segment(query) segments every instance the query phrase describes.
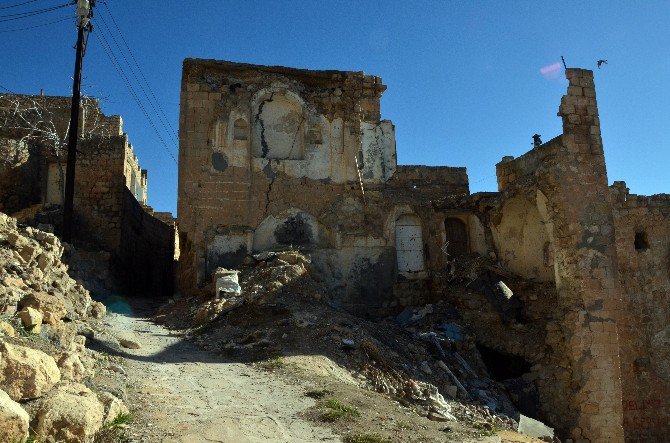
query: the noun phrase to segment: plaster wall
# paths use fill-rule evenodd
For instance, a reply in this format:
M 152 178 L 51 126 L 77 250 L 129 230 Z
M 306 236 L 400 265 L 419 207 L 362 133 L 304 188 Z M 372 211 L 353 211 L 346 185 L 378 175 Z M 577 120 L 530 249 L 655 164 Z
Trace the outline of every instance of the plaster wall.
M 498 223 L 491 226 L 491 231 L 497 252 L 498 259 L 503 266 L 518 275 L 538 281 L 554 281 L 554 274 L 552 250 L 546 227 L 534 201 L 521 196 L 517 196 L 507 201 L 501 210 L 502 214 Z

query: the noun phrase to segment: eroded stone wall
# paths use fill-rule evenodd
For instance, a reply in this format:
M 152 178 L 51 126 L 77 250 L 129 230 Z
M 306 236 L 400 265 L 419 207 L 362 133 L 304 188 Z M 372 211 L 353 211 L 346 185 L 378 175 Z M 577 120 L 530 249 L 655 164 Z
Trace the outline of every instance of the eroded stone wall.
M 611 189 L 611 194 L 616 226 L 616 241 L 619 275 L 619 283 L 623 293 L 623 309 L 619 320 L 623 397 L 623 419 L 626 441 L 639 442 L 664 441 L 670 431 L 670 325 L 670 223 L 670 195 L 662 194 L 648 197 L 630 194 L 624 182 L 615 182 Z
M 564 369 L 557 371 L 548 367 L 537 383 L 542 397 L 545 416 L 564 433 L 576 441 L 623 441 L 622 391 L 617 320 L 621 314 L 621 292 L 619 288 L 614 219 L 610 202 L 592 71 L 568 69 L 565 74 L 569 81 L 568 92 L 562 99 L 559 114 L 563 121 L 563 135 L 514 160 L 506 159 L 497 166 L 499 189 L 508 198 L 522 198 L 537 208 L 548 242 L 544 248 L 545 266 L 552 262 L 558 295 L 555 321 L 547 324 L 547 343 L 554 348 L 553 363 Z M 511 258 L 521 271 L 527 264 L 522 257 Z
M 74 195 L 75 240 L 89 242 L 112 253 L 118 273 L 126 278 L 130 286 L 145 294 L 168 296 L 172 293 L 172 269 L 174 257 L 174 223 L 165 223 L 143 209 L 147 196 L 147 171 L 140 168 L 137 156 L 123 131 L 121 118 L 117 116 L 105 116 L 95 99 L 84 99 L 82 103 Z M 3 163 L 0 169 L 0 211 L 12 213 L 35 205 L 62 204 L 62 184 L 65 172 L 67 131 L 70 114 L 70 97 L 54 97 L 10 95 L 0 97 L 0 147 L 11 161 Z M 52 128 L 54 133 L 64 143 L 57 146 L 62 150 L 57 153 L 53 143 L 35 133 L 29 138 L 31 124 L 39 129 Z M 45 118 L 42 123 L 21 120 L 14 113 L 17 105 L 27 118 Z
M 288 247 L 311 250 L 315 268 L 333 288 L 334 303 L 362 312 L 395 309 L 404 304 L 420 301 L 413 290 L 402 295 L 403 281 L 426 280 L 431 270 L 443 265 L 444 220 L 429 203 L 437 195 L 469 194 L 467 175 L 464 168 L 397 167 L 394 128 L 391 122 L 380 119 L 379 100 L 385 87 L 379 78 L 358 72 L 316 71 L 189 59 L 184 62 L 180 124 L 179 200 L 180 264 L 179 279 L 182 292 L 193 292 L 206 283 L 214 268 L 238 265 L 247 254 Z M 411 237 L 399 257 L 396 241 L 396 230 Z M 399 274 L 397 263 L 411 256 L 411 262 L 421 264 Z M 398 228 L 397 221 L 405 217 L 416 217 L 417 226 Z

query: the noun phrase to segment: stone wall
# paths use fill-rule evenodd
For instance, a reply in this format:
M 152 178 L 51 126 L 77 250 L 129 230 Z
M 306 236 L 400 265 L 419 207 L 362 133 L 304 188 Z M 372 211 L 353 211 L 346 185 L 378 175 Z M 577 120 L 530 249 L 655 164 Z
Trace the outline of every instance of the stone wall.
M 118 272 L 138 293 L 169 297 L 172 290 L 172 270 L 174 258 L 174 222 L 165 223 L 143 209 L 147 198 L 147 171 L 140 168 L 138 159 L 122 128 L 122 119 L 118 116 L 104 116 L 96 100 L 84 99 L 82 105 L 74 197 L 75 240 L 93 244 L 113 254 L 114 262 Z M 12 117 L 13 107 L 36 108 L 39 112 L 25 111 L 25 115 L 34 118 L 46 115 L 45 125 L 52 128 L 65 144 L 70 113 L 70 97 L 22 96 L 0 96 L 0 148 L 11 160 L 0 167 L 0 211 L 12 213 L 37 205 L 62 204 L 62 182 L 66 169 L 65 165 L 66 149 L 56 157 L 53 145 L 43 138 L 35 136 L 25 140 L 30 125 Z
M 499 189 L 507 199 L 520 198 L 542 218 L 533 224 L 543 226 L 547 236 L 540 236 L 540 227 L 534 236 L 546 240 L 544 265 L 552 263 L 558 295 L 555 321 L 548 324 L 546 340 L 554 349 L 553 363 L 565 369 L 557 371 L 548 367 L 537 382 L 546 417 L 564 433 L 576 441 L 623 441 L 621 375 L 619 353 L 619 331 L 617 320 L 621 314 L 621 294 L 619 289 L 614 219 L 609 201 L 609 195 L 592 71 L 569 69 L 565 73 L 569 81 L 568 93 L 562 99 L 559 114 L 563 121 L 563 135 L 515 160 L 506 159 L 497 166 Z M 535 241 L 535 248 L 542 248 L 544 241 Z M 511 261 L 523 262 L 522 256 Z
M 670 405 L 667 400 L 670 396 L 670 281 L 670 195 L 664 194 L 647 197 L 630 194 L 624 182 L 615 182 L 611 189 L 611 196 L 614 212 L 619 275 L 619 284 L 623 292 L 623 314 L 619 320 L 623 397 L 623 416 L 626 441 L 639 442 L 664 441 L 670 431 Z
M 140 205 L 129 189 L 123 188 L 123 205 L 121 229 L 121 241 L 118 251 L 118 259 L 124 270 L 122 276 L 130 294 L 140 296 L 169 297 L 173 292 L 173 274 L 175 237 L 174 220 L 170 223 L 165 216 L 164 221 L 154 216 Z
M 401 296 L 403 281 L 425 280 L 445 263 L 441 248 L 445 240 L 444 214 L 436 214 L 429 201 L 439 196 L 469 194 L 465 168 L 397 166 L 394 127 L 380 116 L 379 99 L 386 88 L 379 78 L 359 72 L 315 71 L 188 59 L 184 62 L 180 119 L 179 199 L 178 204 L 180 241 L 179 285 L 182 292 L 191 293 L 206 284 L 214 268 L 238 265 L 247 254 L 293 246 L 312 252 L 315 267 L 332 289 L 333 303 L 361 313 L 385 312 L 426 298 L 425 290 Z M 408 236 L 401 252 L 396 246 L 396 231 Z M 399 228 L 398 221 L 403 218 L 412 222 Z

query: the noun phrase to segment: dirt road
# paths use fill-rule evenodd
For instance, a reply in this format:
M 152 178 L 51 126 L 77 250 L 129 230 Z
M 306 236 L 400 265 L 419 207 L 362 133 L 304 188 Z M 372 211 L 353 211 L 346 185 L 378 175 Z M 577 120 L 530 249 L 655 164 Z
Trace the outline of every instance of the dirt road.
M 313 405 L 315 401 L 304 396 L 304 388 L 288 384 L 269 372 L 263 372 L 242 363 L 229 363 L 181 338 L 173 336 L 168 330 L 142 317 L 150 312 L 136 307 L 134 316 L 110 313 L 105 320 L 114 333 L 132 334 L 131 338 L 141 344 L 141 349 L 124 349 L 128 376 L 128 392 L 137 417 L 129 432 L 133 440 L 139 442 L 189 443 L 212 442 L 337 442 L 342 441 L 329 430 L 300 418 L 298 414 Z

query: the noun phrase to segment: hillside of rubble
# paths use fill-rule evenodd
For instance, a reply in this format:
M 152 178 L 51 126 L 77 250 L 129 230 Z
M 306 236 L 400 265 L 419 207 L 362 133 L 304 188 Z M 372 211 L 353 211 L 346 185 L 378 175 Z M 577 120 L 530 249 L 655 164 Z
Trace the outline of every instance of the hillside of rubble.
M 114 365 L 112 358 L 87 348 L 87 339 L 96 334 L 101 336 L 106 333 L 102 322 L 107 310 L 102 303 L 92 300 L 89 291 L 78 281 L 71 277 L 72 269 L 64 263 L 65 257 L 72 258 L 80 255 L 71 245 L 63 243 L 53 234 L 20 223 L 0 212 L 0 442 L 91 442 L 108 443 L 122 441 L 122 426 L 129 416 L 129 411 L 122 399 L 124 393 L 114 392 L 97 383 L 99 375 Z
M 175 332 L 186 336 L 204 349 L 218 354 L 227 361 L 248 363 L 260 370 L 270 371 L 289 381 L 314 386 L 305 394 L 318 400 L 303 416 L 318 423 L 326 424 L 348 441 L 357 441 L 354 436 L 369 435 L 379 439 L 359 441 L 472 441 L 494 437 L 507 441 L 538 441 L 532 435 L 552 441 L 553 431 L 520 413 L 517 406 L 519 392 L 490 374 L 468 318 L 459 314 L 457 298 L 473 293 L 463 285 L 454 285 L 450 299 L 424 306 L 404 309 L 398 316 L 379 319 L 364 319 L 328 305 L 328 291 L 313 275 L 309 256 L 295 250 L 264 253 L 248 258 L 238 271 L 219 269 L 209 285 L 198 296 L 174 298 L 153 318 Z M 462 281 L 471 273 L 491 265 L 482 257 L 472 257 L 467 266 L 452 270 L 448 279 Z M 506 315 L 499 316 L 501 325 L 514 310 L 506 307 Z M 473 303 L 474 297 L 465 297 Z

